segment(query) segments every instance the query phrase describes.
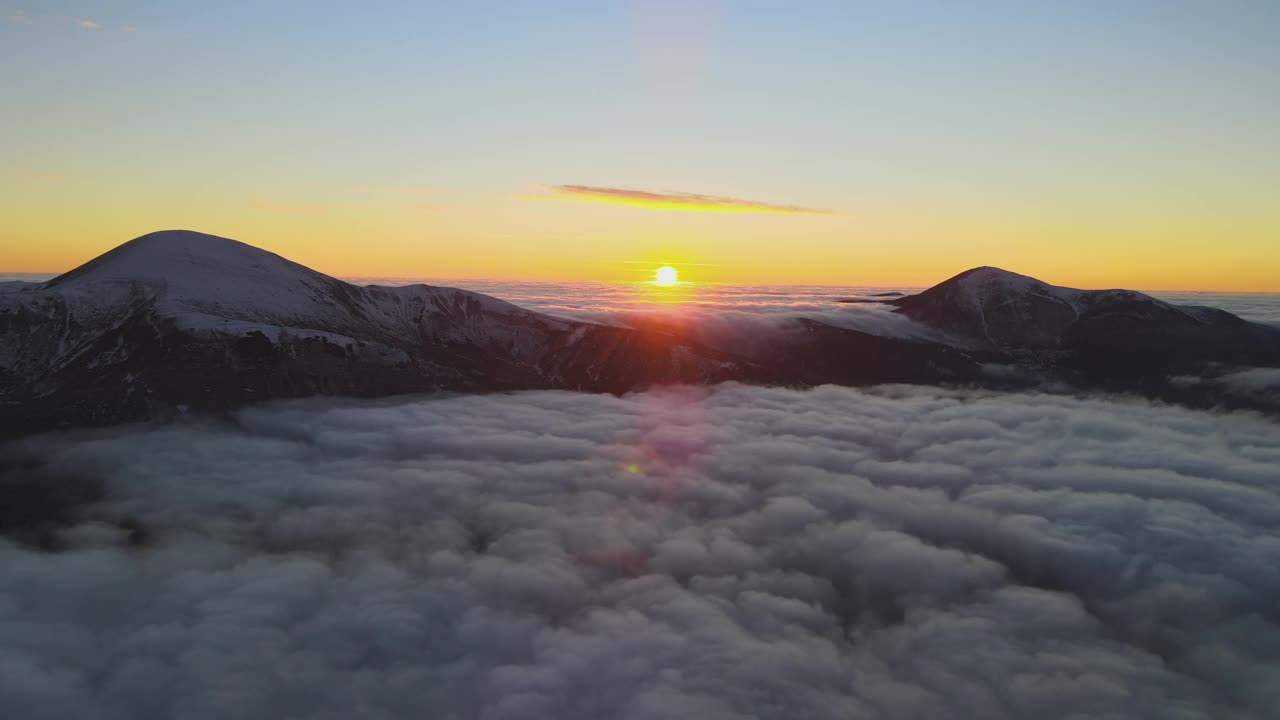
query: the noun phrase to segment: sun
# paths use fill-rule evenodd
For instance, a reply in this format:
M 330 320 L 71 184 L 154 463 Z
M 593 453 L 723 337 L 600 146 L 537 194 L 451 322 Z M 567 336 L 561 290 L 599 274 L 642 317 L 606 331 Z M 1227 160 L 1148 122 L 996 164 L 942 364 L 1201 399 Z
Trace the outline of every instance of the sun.
M 678 282 L 678 277 L 677 270 L 670 266 L 664 266 L 656 269 L 654 283 L 659 286 L 667 287 L 676 285 Z

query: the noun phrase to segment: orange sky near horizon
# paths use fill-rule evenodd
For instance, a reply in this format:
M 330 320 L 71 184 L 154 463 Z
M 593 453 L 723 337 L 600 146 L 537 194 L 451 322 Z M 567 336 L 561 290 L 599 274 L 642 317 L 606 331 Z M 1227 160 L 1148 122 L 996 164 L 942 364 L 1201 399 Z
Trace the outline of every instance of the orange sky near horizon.
M 993 265 L 1062 285 L 1090 288 L 1123 287 L 1144 290 L 1280 292 L 1280 216 L 1257 207 L 1249 214 L 1210 213 L 1198 208 L 1129 212 L 1103 208 L 1046 210 L 967 207 L 923 212 L 908 205 L 863 206 L 833 198 L 824 212 L 724 211 L 627 203 L 624 199 L 546 202 L 518 188 L 508 195 L 397 188 L 392 193 L 344 185 L 310 199 L 282 201 L 227 192 L 189 196 L 172 189 L 126 192 L 84 180 L 13 175 L 0 180 L 6 211 L 1 230 L 0 272 L 61 273 L 138 235 L 161 229 L 191 229 L 243 240 L 334 276 L 597 281 L 641 280 L 647 263 L 686 265 L 682 279 L 722 283 L 927 286 L 971 267 Z

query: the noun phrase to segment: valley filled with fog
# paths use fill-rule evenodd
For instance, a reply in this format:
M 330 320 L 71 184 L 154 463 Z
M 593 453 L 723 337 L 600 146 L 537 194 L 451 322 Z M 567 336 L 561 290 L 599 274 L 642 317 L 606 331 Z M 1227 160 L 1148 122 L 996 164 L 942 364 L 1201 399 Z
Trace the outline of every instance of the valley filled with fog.
M 457 717 L 1265 718 L 1280 704 L 1280 540 L 1280 424 L 1253 413 L 1210 413 L 1126 399 L 894 386 L 792 390 L 727 384 L 708 388 L 670 387 L 622 396 L 562 392 L 274 403 L 241 410 L 230 419 L 33 436 L 8 446 L 2 481 L 32 504 L 0 546 L 0 701 L 23 718 L 214 718 L 233 706 L 242 718 Z

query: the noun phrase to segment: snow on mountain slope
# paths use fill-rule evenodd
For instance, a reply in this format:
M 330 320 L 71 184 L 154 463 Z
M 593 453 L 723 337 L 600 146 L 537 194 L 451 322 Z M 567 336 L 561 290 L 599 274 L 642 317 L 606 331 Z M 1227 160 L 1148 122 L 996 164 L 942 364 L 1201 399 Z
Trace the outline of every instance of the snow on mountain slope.
M 234 240 L 190 231 L 174 230 L 146 234 L 42 285 L 40 290 L 57 292 L 79 312 L 93 312 L 84 305 L 101 306 L 103 298 L 133 298 L 153 300 L 156 312 L 184 329 L 236 333 L 273 328 L 292 328 L 350 338 L 369 333 L 371 327 L 395 337 L 417 332 L 425 315 L 451 315 L 465 320 L 469 316 L 506 316 L 526 321 L 543 317 L 495 298 L 456 289 L 413 285 L 389 288 L 348 284 L 266 251 Z M 474 317 L 466 326 L 472 332 L 480 331 Z
M 452 366 L 454 376 L 469 366 L 486 367 L 486 361 L 534 366 L 555 346 L 558 335 L 567 334 L 574 323 L 544 316 L 487 296 L 456 289 L 416 285 L 396 287 L 358 286 L 339 281 L 269 252 L 230 239 L 188 231 L 162 231 L 136 238 L 65 274 L 41 284 L 24 284 L 0 295 L 0 385 L 27 385 L 29 393 L 54 392 L 69 385 L 53 376 L 127 362 L 139 353 L 138 338 L 149 333 L 166 337 L 176 332 L 226 343 L 260 334 L 264 340 L 281 347 L 298 339 L 311 338 L 379 364 L 427 363 L 422 378 Z M 462 360 L 463 347 L 484 355 L 472 361 Z
M 48 282 L 0 292 L 0 435 L 42 428 L 169 416 L 186 410 L 219 412 L 266 399 L 320 395 L 376 396 L 441 390 L 476 391 L 558 388 L 621 392 L 664 382 L 696 383 L 760 377 L 757 367 L 670 333 L 611 327 L 551 317 L 475 292 L 422 285 L 390 287 L 352 285 L 238 241 L 187 231 L 165 231 L 140 237 Z
M 1031 277 L 985 265 L 956 277 L 956 282 L 958 298 L 972 305 L 979 306 L 987 305 L 994 301 L 1005 302 L 1018 296 L 1035 296 L 1069 306 L 1078 312 L 1082 311 L 1085 303 L 1085 291 L 1052 285 Z
M 1106 313 L 1123 313 L 1130 317 L 1164 323 L 1211 323 L 1235 316 L 1202 308 L 1176 306 L 1135 291 L 1125 290 L 1083 290 L 1052 285 L 1030 277 L 993 267 L 985 266 L 966 271 L 921 293 L 888 301 L 904 314 L 943 329 L 984 339 L 999 345 L 1021 345 L 1035 347 L 1053 347 L 1058 345 L 1069 328 L 1083 319 Z

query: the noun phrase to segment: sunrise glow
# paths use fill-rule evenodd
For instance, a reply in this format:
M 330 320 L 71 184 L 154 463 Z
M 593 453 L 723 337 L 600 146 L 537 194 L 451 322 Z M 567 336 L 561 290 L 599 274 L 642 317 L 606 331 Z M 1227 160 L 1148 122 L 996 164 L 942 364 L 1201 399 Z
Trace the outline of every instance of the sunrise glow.
M 678 273 L 676 269 L 670 266 L 664 266 L 659 268 L 655 272 L 655 276 L 654 283 L 659 286 L 668 287 L 676 285 L 678 281 Z

